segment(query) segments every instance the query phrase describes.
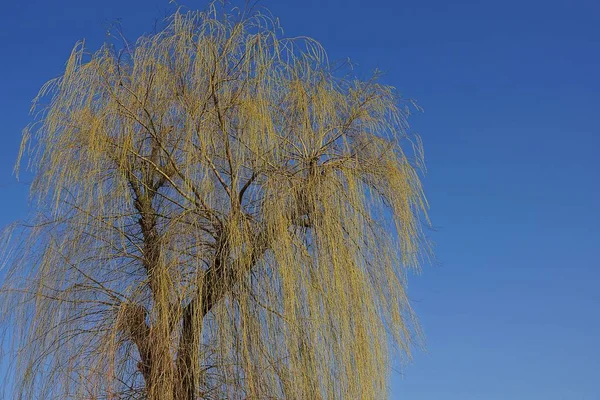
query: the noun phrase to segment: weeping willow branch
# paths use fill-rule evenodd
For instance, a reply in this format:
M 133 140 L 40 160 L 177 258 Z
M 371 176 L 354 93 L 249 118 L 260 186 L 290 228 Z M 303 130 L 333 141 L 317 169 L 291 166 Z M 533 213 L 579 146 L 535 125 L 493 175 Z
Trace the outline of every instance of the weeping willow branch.
M 61 76 L 44 85 L 35 101 L 35 120 L 24 133 L 21 155 L 28 157 L 35 174 L 31 195 L 39 215 L 30 227 L 15 231 L 3 289 L 4 321 L 14 348 L 14 398 L 190 400 L 204 398 L 368 399 L 385 397 L 391 350 L 408 357 L 419 331 L 405 292 L 407 269 L 418 268 L 429 250 L 422 229 L 428 209 L 418 173 L 422 163 L 420 140 L 407 135 L 407 110 L 393 88 L 379 83 L 376 75 L 367 81 L 340 76 L 329 67 L 325 51 L 312 39 L 285 39 L 273 17 L 256 12 L 223 14 L 213 5 L 204 12 L 176 12 L 167 20 L 165 28 L 121 49 L 108 44 L 90 54 L 82 43 L 76 44 Z

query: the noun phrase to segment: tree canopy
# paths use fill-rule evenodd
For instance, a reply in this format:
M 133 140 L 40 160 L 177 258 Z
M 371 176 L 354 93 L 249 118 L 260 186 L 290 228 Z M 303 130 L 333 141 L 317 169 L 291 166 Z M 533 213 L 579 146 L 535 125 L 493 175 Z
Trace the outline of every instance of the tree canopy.
M 417 268 L 429 249 L 423 231 L 427 206 L 420 179 L 422 152 L 418 137 L 407 132 L 408 107 L 392 87 L 380 83 L 377 74 L 365 81 L 333 69 L 322 47 L 313 39 L 284 37 L 275 19 L 258 11 L 222 12 L 213 4 L 205 12 L 177 10 L 166 22 L 164 29 L 120 46 L 106 44 L 94 53 L 78 42 L 67 61 L 64 74 L 44 85 L 34 103 L 35 119 L 24 134 L 22 154 L 29 158 L 35 177 L 31 190 L 37 214 L 33 223 L 14 237 L 21 243 L 12 250 L 3 288 L 4 322 L 16 349 L 14 398 L 193 400 L 197 399 L 359 399 L 386 398 L 391 350 L 407 355 L 419 331 L 406 294 L 406 269 Z

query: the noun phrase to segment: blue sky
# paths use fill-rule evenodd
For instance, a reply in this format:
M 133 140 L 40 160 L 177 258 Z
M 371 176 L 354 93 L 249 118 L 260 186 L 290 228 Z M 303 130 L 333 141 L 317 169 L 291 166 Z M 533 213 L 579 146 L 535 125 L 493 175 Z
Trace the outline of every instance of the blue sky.
M 262 0 L 262 4 L 279 17 L 287 36 L 306 35 L 320 40 L 333 60 L 349 57 L 357 64 L 356 73 L 366 78 L 375 67 L 385 71 L 384 81 L 397 87 L 406 97 L 414 98 L 426 111 L 412 117 L 412 129 L 424 139 L 428 172 L 425 182 L 430 202 L 438 262 L 410 280 L 410 293 L 426 334 L 426 349 L 415 353 L 414 361 L 392 377 L 391 399 L 439 400 L 493 400 L 497 399 L 600 400 L 600 259 L 597 254 L 600 247 L 600 116 L 600 3 L 596 1 L 402 1 Z M 27 215 L 27 181 L 16 183 L 12 170 L 22 129 L 30 120 L 28 108 L 40 85 L 59 74 L 74 43 L 83 37 L 94 50 L 105 40 L 105 27 L 119 17 L 128 36 L 133 38 L 152 29 L 154 20 L 169 8 L 168 0 L 134 1 L 5 1 L 0 29 L 0 124 L 2 143 L 0 151 L 0 226 Z M 189 0 L 186 5 L 203 8 L 206 2 Z

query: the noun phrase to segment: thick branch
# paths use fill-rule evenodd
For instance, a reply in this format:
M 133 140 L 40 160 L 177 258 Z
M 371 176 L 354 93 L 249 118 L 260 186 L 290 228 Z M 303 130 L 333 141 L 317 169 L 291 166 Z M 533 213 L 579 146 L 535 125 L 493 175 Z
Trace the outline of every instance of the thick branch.
M 166 181 L 147 164 L 146 169 L 142 171 L 142 176 L 139 183 L 133 172 L 129 172 L 128 176 L 134 197 L 134 206 L 139 214 L 138 222 L 142 236 L 142 262 L 148 277 L 148 285 L 152 295 L 157 321 L 169 321 L 172 316 L 172 306 L 165 291 L 164 279 L 167 279 L 166 272 L 161 264 L 161 239 L 157 227 L 157 213 L 152 203 L 157 192 Z M 145 321 L 146 314 L 141 306 L 129 312 L 127 329 L 131 339 L 138 349 L 141 361 L 138 365 L 139 370 L 143 374 L 147 388 L 152 388 L 163 376 L 165 371 L 155 370 L 172 363 L 168 352 L 168 342 L 164 336 L 165 332 L 160 326 L 148 326 Z M 151 159 L 157 159 L 159 150 L 156 144 L 152 148 Z M 158 175 L 158 181 L 154 180 Z
M 136 346 L 140 355 L 141 360 L 138 364 L 138 368 L 144 377 L 145 381 L 148 382 L 150 378 L 150 373 L 152 366 L 152 347 L 150 341 L 150 329 L 146 322 L 146 312 L 143 306 L 135 304 L 129 304 L 125 306 L 124 315 L 124 320 L 125 330 L 131 340 Z
M 195 391 L 194 372 L 196 368 L 194 361 L 194 353 L 199 347 L 201 325 L 204 318 L 220 300 L 226 296 L 236 284 L 233 272 L 228 264 L 226 246 L 221 241 L 212 266 L 203 274 L 198 285 L 198 291 L 196 295 L 183 310 L 182 325 L 182 331 L 179 344 L 176 365 L 177 374 L 180 380 L 175 399 L 180 400 L 193 400 Z M 265 238 L 266 236 L 264 232 L 255 236 L 255 246 L 249 263 L 245 265 L 243 271 L 236 271 L 236 276 L 242 276 L 251 270 L 266 251 L 268 247 Z

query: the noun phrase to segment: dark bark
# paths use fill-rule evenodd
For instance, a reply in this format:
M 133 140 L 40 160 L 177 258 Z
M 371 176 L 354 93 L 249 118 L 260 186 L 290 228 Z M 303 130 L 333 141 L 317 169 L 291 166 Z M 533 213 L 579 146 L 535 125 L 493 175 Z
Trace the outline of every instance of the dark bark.
M 179 381 L 175 400 L 194 400 L 196 391 L 195 380 L 199 366 L 194 364 L 194 352 L 198 351 L 203 320 L 213 307 L 229 293 L 237 283 L 235 279 L 248 273 L 257 263 L 267 249 L 264 232 L 256 235 L 254 239 L 254 250 L 247 265 L 243 266 L 243 270 L 233 272 L 227 262 L 226 242 L 222 241 L 213 264 L 203 275 L 196 295 L 184 309 L 183 314 L 182 328 L 176 364 Z

